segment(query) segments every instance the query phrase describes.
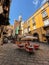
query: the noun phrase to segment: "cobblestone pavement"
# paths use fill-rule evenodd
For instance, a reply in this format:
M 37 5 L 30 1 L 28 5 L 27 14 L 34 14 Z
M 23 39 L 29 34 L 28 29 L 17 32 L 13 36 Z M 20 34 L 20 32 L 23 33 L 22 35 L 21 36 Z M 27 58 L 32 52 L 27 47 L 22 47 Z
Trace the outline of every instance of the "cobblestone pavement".
M 6 44 L 2 46 L 0 46 L 0 65 L 49 65 L 49 45 L 41 44 L 40 42 L 40 49 L 35 51 L 35 53 L 30 55 L 29 53 L 24 50 L 21 50 L 17 49 L 17 48 L 16 44 L 11 44 L 13 43 L 9 44 Z

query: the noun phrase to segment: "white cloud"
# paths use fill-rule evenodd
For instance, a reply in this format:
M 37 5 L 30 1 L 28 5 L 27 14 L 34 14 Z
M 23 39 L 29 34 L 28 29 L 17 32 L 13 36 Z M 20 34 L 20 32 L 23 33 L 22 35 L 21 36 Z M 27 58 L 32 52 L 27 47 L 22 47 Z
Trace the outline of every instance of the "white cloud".
M 35 5 L 38 5 L 39 1 L 40 0 L 34 0 L 31 2 Z
M 42 5 L 48 0 L 44 0 L 41 2 L 41 6 Z

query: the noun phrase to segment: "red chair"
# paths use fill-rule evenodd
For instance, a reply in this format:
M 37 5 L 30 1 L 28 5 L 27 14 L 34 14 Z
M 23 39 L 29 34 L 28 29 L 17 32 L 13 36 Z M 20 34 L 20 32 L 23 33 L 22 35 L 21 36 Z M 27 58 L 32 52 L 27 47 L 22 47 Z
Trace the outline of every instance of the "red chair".
M 29 45 L 31 44 L 28 42 L 25 44 L 25 50 L 29 52 L 32 52 L 33 51 L 33 47 Z
M 34 44 L 33 47 L 34 45 L 34 49 L 39 49 L 39 44 Z
M 20 43 L 19 41 L 19 44 L 17 44 L 18 48 L 22 49 L 24 46 L 21 41 Z

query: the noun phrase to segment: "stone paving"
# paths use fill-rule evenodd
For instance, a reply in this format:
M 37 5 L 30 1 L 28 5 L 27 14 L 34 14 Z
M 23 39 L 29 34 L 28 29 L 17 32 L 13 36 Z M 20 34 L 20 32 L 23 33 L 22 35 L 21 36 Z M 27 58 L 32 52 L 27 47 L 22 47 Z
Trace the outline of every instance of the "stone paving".
M 0 65 L 49 65 L 49 45 L 41 44 L 40 42 L 40 49 L 35 51 L 34 55 L 33 52 L 31 55 L 27 52 L 24 50 L 17 49 L 17 48 L 16 44 L 9 43 L 11 44 L 5 44 L 2 46 L 0 46 Z

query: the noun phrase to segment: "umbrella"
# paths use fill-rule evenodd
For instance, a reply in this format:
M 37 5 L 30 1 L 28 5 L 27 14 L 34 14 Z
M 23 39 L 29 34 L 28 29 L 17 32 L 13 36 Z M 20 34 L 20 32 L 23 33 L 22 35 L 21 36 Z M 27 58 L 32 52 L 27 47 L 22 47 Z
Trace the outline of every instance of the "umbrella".
M 30 40 L 37 39 L 37 37 L 30 36 L 26 36 L 20 39 L 23 40 Z

